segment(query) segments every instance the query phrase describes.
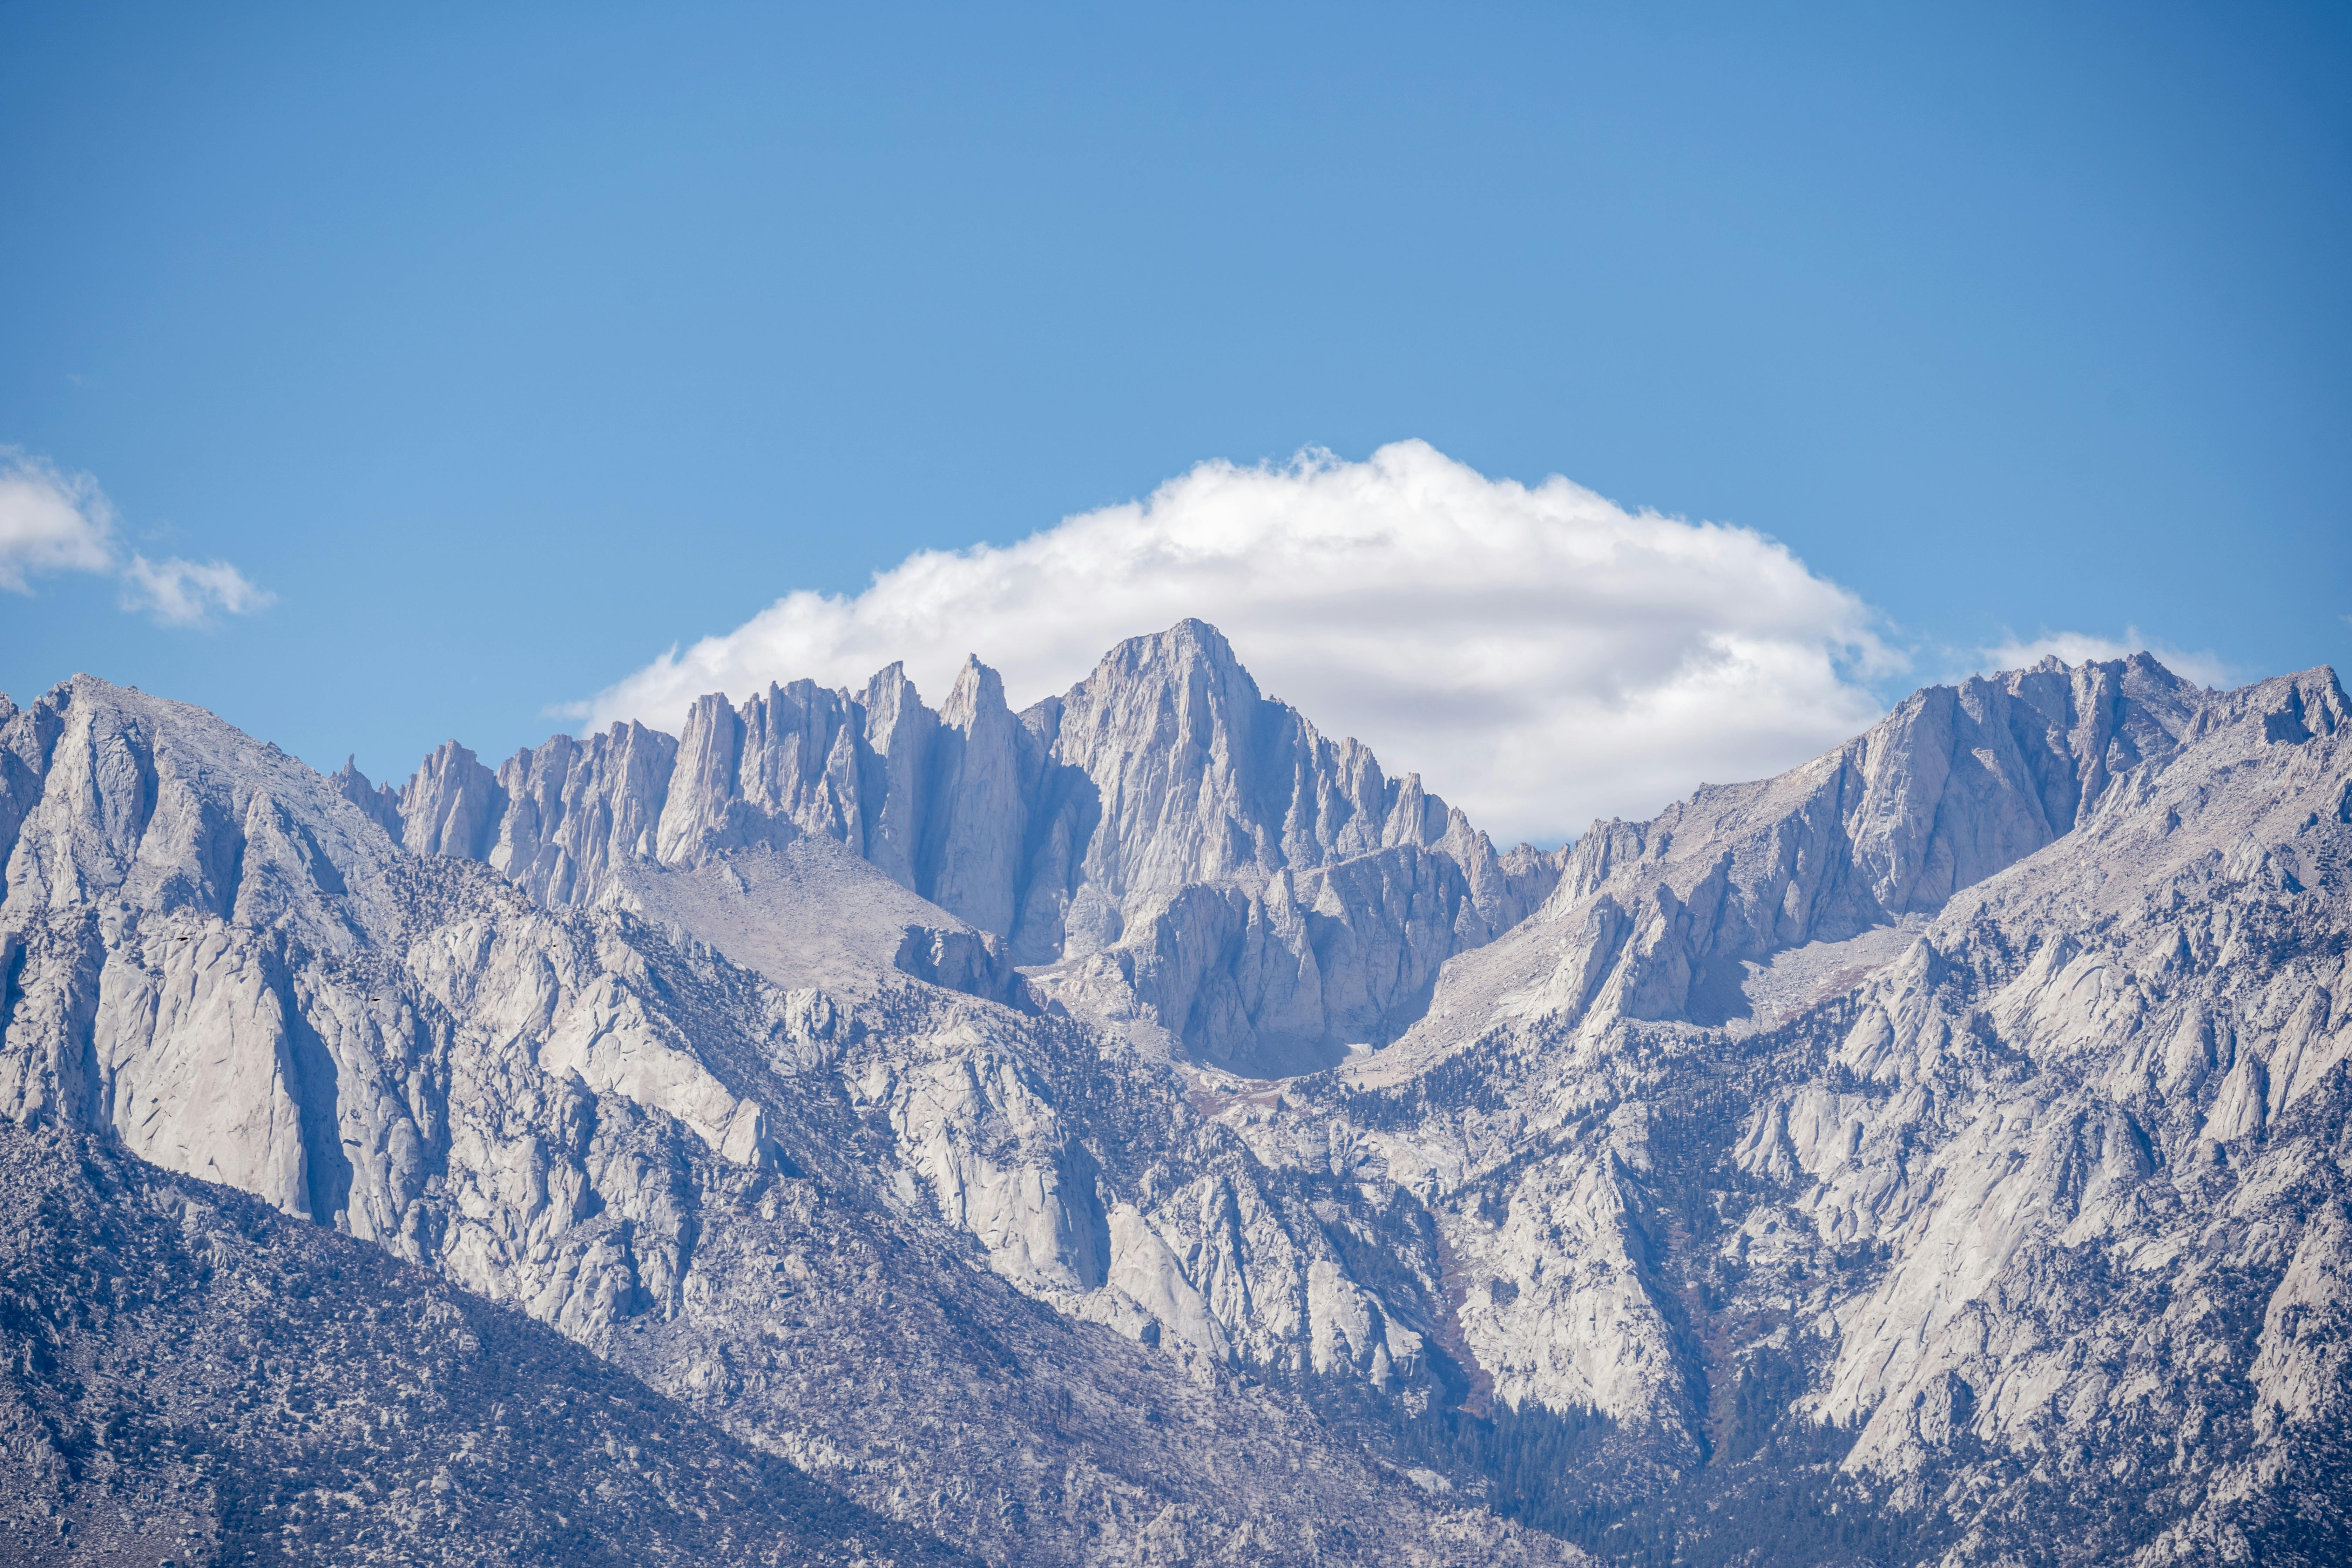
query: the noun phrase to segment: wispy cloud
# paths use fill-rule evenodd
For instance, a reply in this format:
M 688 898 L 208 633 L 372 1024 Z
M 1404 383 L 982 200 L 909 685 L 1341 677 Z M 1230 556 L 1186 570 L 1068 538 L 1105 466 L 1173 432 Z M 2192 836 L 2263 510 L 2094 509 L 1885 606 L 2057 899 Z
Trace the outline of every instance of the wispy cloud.
M 274 603 L 274 595 L 253 584 L 235 567 L 221 560 L 200 563 L 175 557 L 156 563 L 135 552 L 121 568 L 123 608 L 147 612 L 158 624 L 178 626 L 204 625 L 215 610 L 232 615 L 248 614 Z
M 851 686 L 896 659 L 935 702 L 968 652 L 1000 668 L 1016 705 L 1067 688 L 1116 642 L 1194 615 L 1221 626 L 1267 692 L 1292 702 L 1325 731 L 1362 738 L 1394 772 L 1412 771 L 1500 837 L 1558 839 L 1606 815 L 1647 815 L 1696 783 L 1765 775 L 1799 763 L 1870 723 L 1881 710 L 1864 679 L 1905 667 L 1877 635 L 1878 617 L 1855 595 L 1813 574 L 1781 544 L 1751 531 L 1628 510 L 1558 476 L 1532 487 L 1486 478 L 1420 442 L 1402 442 L 1355 463 L 1312 452 L 1283 465 L 1202 464 L 1140 501 L 1078 515 L 1010 546 L 916 553 L 852 597 L 793 592 L 738 629 L 668 653 L 568 713 L 598 724 L 630 717 L 672 730 L 698 693 L 749 691 L 797 677 Z
M 2211 650 L 2190 651 L 2146 637 L 2137 626 L 2126 626 L 2120 639 L 2083 632 L 2042 630 L 2031 639 L 2010 636 L 2004 640 L 1979 650 L 1978 670 L 1984 673 L 2030 667 L 2053 655 L 2067 665 L 2116 659 L 2144 650 L 2177 674 L 2208 687 L 2225 688 L 2237 684 L 2242 676 Z
M 223 560 L 197 563 L 175 556 L 154 562 L 136 552 L 125 553 L 119 543 L 115 511 L 91 475 L 64 472 L 47 460 L 8 448 L 0 448 L 0 589 L 29 595 L 35 576 L 75 571 L 117 577 L 121 584 L 123 608 L 146 614 L 162 626 L 196 626 L 207 624 L 215 612 L 241 616 L 266 607 L 275 597 Z

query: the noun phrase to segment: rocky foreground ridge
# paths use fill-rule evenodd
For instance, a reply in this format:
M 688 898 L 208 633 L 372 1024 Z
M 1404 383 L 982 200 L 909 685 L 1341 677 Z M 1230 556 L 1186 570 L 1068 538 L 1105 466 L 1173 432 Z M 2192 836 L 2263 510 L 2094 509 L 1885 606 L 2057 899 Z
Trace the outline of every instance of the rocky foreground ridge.
M 1704 789 L 1646 824 L 1601 823 L 1564 852 L 1498 852 L 1415 780 L 1263 697 L 1212 628 L 1136 640 L 1066 695 L 1016 715 L 976 664 L 939 711 L 886 670 L 861 693 L 773 687 L 740 705 L 706 699 L 677 741 L 636 725 L 520 753 L 494 774 L 453 742 L 397 792 L 327 778 L 201 710 L 79 678 L 21 710 L 0 699 L 0 1131 L 13 1182 L 58 1194 L 26 1224 L 0 1282 L 12 1461 L 46 1479 L 6 1497 L 30 1561 L 72 1561 L 103 1519 L 169 1521 L 172 1542 L 147 1560 L 227 1561 L 416 1527 L 435 1447 L 483 1453 L 478 1398 L 417 1408 L 399 1458 L 278 1489 L 275 1548 L 217 1479 L 290 1439 L 189 1394 L 132 1396 L 157 1341 L 215 1310 L 205 1249 L 155 1228 L 253 1195 L 284 1215 L 259 1295 L 334 1303 L 365 1252 L 368 1356 L 402 1352 L 394 1303 L 439 1301 L 523 1342 L 563 1387 L 618 1377 L 636 1403 L 556 1444 L 561 1481 L 435 1459 L 462 1489 L 469 1473 L 527 1496 L 586 1490 L 593 1540 L 688 1541 L 761 1464 L 786 1465 L 726 1540 L 984 1562 L 2311 1563 L 2342 1561 L 2352 1343 L 2352 709 L 2327 670 L 2203 691 L 2141 658 L 1930 688 L 1865 735 L 1779 779 Z M 693 1482 L 644 1468 L 595 1476 L 597 1433 L 639 1454 L 707 1454 Z M 146 1293 L 113 1316 L 59 1311 L 62 1279 Z M 312 1329 L 255 1329 L 298 1366 Z M 310 1417 L 250 1360 L 244 1385 Z
M 293 1220 L 232 1189 L 190 1181 L 62 1129 L 0 1129 L 0 1258 L 6 1277 L 6 1329 L 22 1373 L 0 1386 L 0 1425 L 10 1459 L 0 1479 L 0 1560 L 362 1563 L 850 1564 L 970 1563 L 918 1531 L 882 1520 L 659 1395 L 546 1328 L 326 1228 Z

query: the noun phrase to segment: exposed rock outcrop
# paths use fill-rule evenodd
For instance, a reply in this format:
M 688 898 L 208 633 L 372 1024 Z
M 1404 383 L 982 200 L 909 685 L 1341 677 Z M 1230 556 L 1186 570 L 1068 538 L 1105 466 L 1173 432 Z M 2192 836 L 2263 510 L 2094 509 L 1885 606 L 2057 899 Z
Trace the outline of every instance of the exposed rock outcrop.
M 340 1231 L 534 1320 L 890 1519 L 992 1561 L 1575 1561 L 1573 1550 L 1484 1514 L 1450 1511 L 1286 1394 L 1245 1378 L 1200 1312 L 1187 1313 L 1157 1233 L 1109 1216 L 1134 1209 L 1171 1142 L 1241 1148 L 1191 1112 L 1173 1070 L 1102 1037 L 894 974 L 907 925 L 882 927 L 889 952 L 849 942 L 836 958 L 857 973 L 839 991 L 778 984 L 684 928 L 626 867 L 618 900 L 589 910 L 541 908 L 485 864 L 398 846 L 342 787 L 199 710 L 79 679 L 0 723 L 14 837 L 0 918 L 0 1109 L 15 1124 L 94 1135 L 162 1170 L 230 1183 L 295 1219 Z M 814 912 L 892 884 L 860 857 L 849 881 L 788 863 L 802 839 L 645 872 L 657 879 L 738 878 L 737 897 L 776 887 Z M 420 843 L 481 842 L 480 781 L 453 747 L 411 795 L 440 802 Z M 999 955 L 983 934 L 942 913 L 926 963 Z M 1141 1137 L 1113 1151 L 1082 1105 L 1122 1101 Z M 73 1353 L 116 1364 L 96 1327 L 68 1333 Z M 1324 1288 L 1327 1320 L 1368 1293 Z M 1315 1216 L 1294 1204 L 1293 1230 L 1318 1235 Z
M 1543 900 L 1559 874 L 1559 858 L 1524 847 L 1506 856 L 1411 775 L 1392 781 L 1358 742 L 1329 742 L 1290 708 L 1264 697 L 1215 629 L 1192 620 L 1118 647 L 1069 692 L 1013 715 L 996 673 L 971 660 L 935 713 L 893 665 L 856 694 L 796 680 L 734 704 L 715 694 L 696 702 L 677 742 L 633 723 L 582 742 L 562 735 L 509 761 L 494 779 L 453 742 L 433 755 L 397 798 L 409 849 L 488 860 L 551 908 L 612 900 L 629 864 L 689 868 L 710 855 L 816 838 L 845 846 L 950 918 L 1006 943 L 1015 963 L 1041 968 L 1103 957 L 1045 985 L 1066 1005 L 1147 1018 L 1208 1060 L 1259 1074 L 1324 1068 L 1356 1042 L 1384 1043 L 1412 1020 L 1444 959 L 1494 939 Z M 926 959 L 916 943 L 908 972 L 946 984 L 980 967 Z M 990 971 L 982 994 L 1002 995 L 1006 982 Z
M 593 903 L 610 889 L 619 870 L 634 859 L 654 857 L 658 847 L 659 810 L 676 764 L 678 746 L 670 737 L 635 724 L 617 725 L 582 742 L 562 735 L 510 759 L 500 768 L 497 784 L 506 805 L 488 860 L 541 904 L 555 908 Z
M 1520 1561 L 1676 1556 L 1688 1563 L 2337 1562 L 2352 1548 L 2352 1412 L 2338 1386 L 2352 1358 L 2352 708 L 2328 670 L 2199 692 L 2146 659 L 2040 668 L 1919 693 L 1857 741 L 1773 781 L 1704 790 L 1647 824 L 1600 824 L 1566 856 L 1497 855 L 1458 817 L 1260 696 L 1203 627 L 1127 646 L 1073 694 L 1014 716 L 977 665 L 935 717 L 888 671 L 858 697 L 781 687 L 741 708 L 709 702 L 660 787 L 661 738 L 632 730 L 511 765 L 489 791 L 452 747 L 404 791 L 396 843 L 361 780 L 322 778 L 200 712 L 83 680 L 0 719 L 0 1111 L 85 1130 L 155 1165 L 213 1175 L 519 1309 L 879 1512 L 994 1561 Z M 1049 931 L 1054 963 L 1010 966 Z
M 326 1228 L 289 1222 L 237 1191 L 173 1176 L 70 1132 L 0 1123 L 0 1520 L 11 1562 L 473 1564 L 561 1560 L 617 1567 L 671 1558 L 710 1563 L 917 1564 L 974 1561 L 858 1507 L 542 1327 Z

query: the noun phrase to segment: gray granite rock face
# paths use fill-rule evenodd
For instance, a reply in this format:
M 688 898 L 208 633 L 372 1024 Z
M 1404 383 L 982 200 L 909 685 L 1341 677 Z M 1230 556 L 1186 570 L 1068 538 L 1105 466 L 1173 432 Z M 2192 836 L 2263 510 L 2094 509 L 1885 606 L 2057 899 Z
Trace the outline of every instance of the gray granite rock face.
M 331 1230 L 288 1220 L 235 1190 L 176 1176 L 71 1131 L 0 1123 L 0 1270 L 12 1307 L 0 1325 L 0 1423 L 9 1458 L 0 1468 L 0 1552 L 15 1563 L 444 1564 L 562 1561 L 618 1568 L 667 1559 L 714 1563 L 913 1564 L 975 1562 L 856 1506 L 547 1329 Z
M 1267 1561 L 1575 1562 L 1573 1549 L 1488 1515 L 1434 1505 L 1422 1485 L 1223 1353 L 1165 1242 L 1139 1216 L 1160 1147 L 1237 1142 L 1198 1122 L 1172 1070 L 1110 1039 L 907 977 L 908 931 L 838 991 L 777 984 L 661 913 L 709 921 L 713 899 L 756 910 L 776 850 L 760 845 L 644 874 L 694 880 L 677 899 L 548 910 L 486 864 L 399 845 L 341 786 L 201 711 L 81 679 L 0 721 L 13 837 L 0 919 L 0 1115 L 21 1127 L 98 1138 L 120 1159 L 231 1187 L 534 1319 L 669 1399 L 887 1517 L 992 1562 Z M 135 1401 L 106 1321 L 74 1320 L 41 1342 L 116 1382 L 68 1388 L 36 1356 L 26 1399 Z M 482 832 L 462 804 L 483 795 L 454 747 L 408 798 L 454 802 L 428 845 Z M 1002 963 L 992 939 L 942 914 L 919 959 L 940 973 Z M 784 890 L 806 910 L 869 897 L 853 875 L 801 868 Z M 98 1495 L 71 1477 L 25 1507 L 86 1521 Z M 754 963 L 793 963 L 752 923 L 726 938 Z M 176 1471 L 135 1445 L 115 1472 L 143 1486 Z M 452 1436 L 501 1464 L 511 1434 L 487 1428 Z M 1106 1092 L 1130 1137 L 1081 1115 Z M 1320 1234 L 1296 1200 L 1277 1235 Z M 704 1504 L 678 1540 L 727 1525 Z M 1329 1277 L 1318 1300 L 1369 1300 Z M 281 1270 L 285 1289 L 310 1299 L 326 1288 Z M 564 1500 L 530 1493 L 532 1519 Z
M 329 777 L 330 784 L 396 840 L 404 835 L 399 793 L 385 785 L 374 785 L 355 766 L 355 756 L 348 757 L 343 767 Z
M 966 663 L 940 713 L 919 808 L 923 829 L 917 863 L 916 891 L 984 931 L 1010 934 L 1022 893 L 1024 851 L 1030 808 L 1041 763 L 1036 739 L 1010 713 L 997 674 L 974 661 Z
M 1139 895 L 1317 868 L 1397 845 L 1433 847 L 1446 837 L 1450 818 L 1443 804 L 1423 794 L 1417 777 L 1391 782 L 1369 752 L 1353 741 L 1331 742 L 1287 706 L 1265 700 L 1213 627 L 1186 620 L 1166 633 L 1123 643 L 1068 694 L 1035 711 L 1034 721 L 1056 765 L 1052 816 L 1078 851 L 1065 867 L 1045 866 L 1030 890 L 1031 924 L 1021 932 L 1034 962 L 1063 954 L 1057 910 L 1087 889 L 1121 911 Z
M 412 853 L 485 860 L 496 841 L 509 802 L 495 774 L 479 763 L 474 753 L 451 740 L 428 756 L 400 797 L 404 844 Z
M 1395 1047 L 1342 1068 L 1343 1089 L 1296 1097 L 1308 1126 L 1267 1131 L 1264 1151 L 1353 1145 L 1357 1163 L 1431 1196 L 1460 1271 L 1462 1341 L 1511 1405 L 1597 1410 L 1705 1456 L 1825 1450 L 1916 1542 L 1901 1560 L 1993 1561 L 2038 1542 L 2060 1562 L 2329 1561 L 2348 1538 L 2340 1492 L 2347 1405 L 2317 1370 L 2346 1353 L 2347 1302 L 2334 1280 L 2352 1105 L 2352 1015 L 2345 1005 L 2352 842 L 2338 807 L 2352 773 L 2352 710 L 2326 669 L 2222 693 L 2196 692 L 2144 659 L 2071 669 L 2053 666 L 1916 696 L 1868 736 L 1777 781 L 1703 792 L 1649 824 L 1596 826 L 1545 910 L 1446 970 L 1428 1013 Z M 1752 1399 L 1778 1389 L 1778 1435 L 1753 1426 Z M 1734 1464 L 1701 1497 L 1740 1486 Z
M 351 791 L 194 710 L 84 681 L 0 719 L 0 823 L 12 825 L 0 928 L 0 1111 L 83 1129 L 129 1157 L 220 1180 L 510 1305 L 878 1511 L 996 1561 L 1646 1561 L 1658 1542 L 1690 1563 L 2337 1563 L 2352 1542 L 2352 706 L 2326 669 L 2206 693 L 2144 660 L 2039 668 L 1918 693 L 1868 734 L 1773 781 L 1703 789 L 1647 824 L 1599 824 L 1565 856 L 1496 855 L 1461 821 L 1264 703 L 1181 626 L 1006 729 L 977 668 L 930 725 L 887 678 L 814 730 L 711 704 L 704 755 L 732 793 L 692 858 L 608 853 L 589 900 L 394 841 Z M 943 864 L 988 867 L 1017 820 L 1030 880 L 1014 883 L 1013 938 L 933 900 Z M 1060 823 L 1061 949 L 992 1000 Z M 828 816 L 846 771 L 754 766 L 752 734 L 851 736 L 858 815 Z M 1150 747 L 1148 763 L 1064 732 L 1076 708 Z M 962 819 L 889 806 L 946 779 L 978 803 Z M 462 802 L 467 776 L 451 755 L 410 796 Z
M 861 697 L 866 739 L 860 774 L 863 801 L 872 803 L 863 818 L 863 855 L 903 888 L 918 890 L 917 865 L 924 837 L 926 800 L 932 746 L 939 731 L 939 717 L 925 706 L 900 665 L 893 664 L 873 677 Z
M 635 860 L 684 868 L 715 853 L 814 837 L 845 845 L 959 921 L 1005 941 L 1016 963 L 1041 968 L 1098 958 L 1045 984 L 1065 1004 L 1141 1015 L 1208 1060 L 1258 1073 L 1329 1066 L 1351 1043 L 1386 1041 L 1408 1023 L 1444 960 L 1509 929 L 1549 893 L 1559 858 L 1523 848 L 1507 857 L 1411 776 L 1392 781 L 1355 741 L 1330 742 L 1288 707 L 1265 698 L 1214 628 L 1190 621 L 1120 646 L 1070 692 L 1013 715 L 996 673 L 972 660 L 935 713 L 893 665 L 858 694 L 795 681 L 733 704 L 717 694 L 698 700 L 677 743 L 634 724 L 582 743 L 562 736 L 510 760 L 493 780 L 454 743 L 433 755 L 399 796 L 404 840 L 412 850 L 488 860 L 551 908 L 615 897 L 615 869 Z M 1297 880 L 1356 860 L 1347 875 Z
M 1384 1043 L 1410 1021 L 1444 960 L 1491 940 L 1540 903 L 1558 874 L 1558 858 L 1522 847 L 1507 858 L 1412 775 L 1391 781 L 1359 742 L 1328 741 L 1292 709 L 1264 698 L 1214 628 L 1189 620 L 1161 635 L 1124 643 L 1070 692 L 1024 716 L 1048 750 L 1013 950 L 1024 962 L 1046 967 L 1045 987 L 1085 1007 L 1124 986 L 1136 1006 L 1207 1062 L 1260 1075 L 1328 1067 L 1352 1042 Z
M 612 885 L 615 870 L 633 858 L 651 858 L 658 847 L 658 805 L 665 797 L 678 750 L 672 738 L 635 724 L 618 725 L 583 742 L 562 735 L 507 761 L 497 780 L 506 805 L 488 860 L 539 902 L 553 908 L 590 902 Z
M 1549 967 L 1542 1005 L 1575 1012 L 1612 984 L 1610 1007 L 1626 1016 L 1722 1023 L 1743 1015 L 1746 966 L 1809 942 L 1842 941 L 1910 915 L 1940 910 L 1950 898 L 2064 837 L 2131 770 L 2169 759 L 2201 709 L 2199 693 L 2144 656 L 2110 664 L 2042 668 L 1917 692 L 1866 734 L 1791 773 L 1753 784 L 1704 786 L 1649 823 L 1598 822 L 1575 844 L 1544 915 L 1481 963 L 1486 975 L 1510 971 L 1526 985 Z M 1561 925 L 1591 935 L 1560 942 Z

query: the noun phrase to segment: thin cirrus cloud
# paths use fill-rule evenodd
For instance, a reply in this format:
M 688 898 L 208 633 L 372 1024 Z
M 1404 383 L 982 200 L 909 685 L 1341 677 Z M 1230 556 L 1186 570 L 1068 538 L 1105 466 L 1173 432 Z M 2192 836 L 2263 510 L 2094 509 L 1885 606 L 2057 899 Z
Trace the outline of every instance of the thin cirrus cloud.
M 44 459 L 0 447 L 0 589 L 30 595 L 34 577 L 58 573 L 87 573 L 117 578 L 123 609 L 145 614 L 161 626 L 201 626 L 215 614 L 246 615 L 267 606 L 275 597 L 223 560 L 199 563 L 176 557 L 153 562 L 141 552 L 123 551 L 115 536 L 116 512 L 91 475 L 62 471 Z
M 273 603 L 275 595 L 253 584 L 234 567 L 221 561 L 199 563 L 174 557 L 154 563 L 134 552 L 120 568 L 124 608 L 144 611 L 162 625 L 190 626 L 204 624 L 215 609 L 233 616 L 251 613 Z
M 674 731 L 696 695 L 748 692 L 798 677 L 851 688 L 896 659 L 935 704 L 968 653 L 998 668 L 1015 705 L 1067 689 L 1117 642 L 1194 616 L 1220 626 L 1265 693 L 1289 701 L 1325 731 L 1363 740 L 1394 774 L 1411 771 L 1500 838 L 1559 842 L 1601 816 L 1648 815 L 1696 783 L 1766 775 L 1801 762 L 1871 723 L 1883 710 L 1864 681 L 1906 665 L 1878 637 L 1876 615 L 1853 593 L 1813 574 L 1783 545 L 1753 531 L 1626 510 L 1556 475 L 1535 486 L 1488 479 L 1419 441 L 1402 441 L 1355 463 L 1312 451 L 1279 466 L 1203 462 L 1141 500 L 1076 515 L 1013 544 L 915 553 L 852 597 L 795 591 L 735 630 L 671 651 L 566 713 L 597 727 L 628 718 Z

